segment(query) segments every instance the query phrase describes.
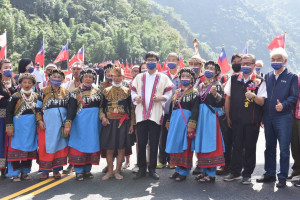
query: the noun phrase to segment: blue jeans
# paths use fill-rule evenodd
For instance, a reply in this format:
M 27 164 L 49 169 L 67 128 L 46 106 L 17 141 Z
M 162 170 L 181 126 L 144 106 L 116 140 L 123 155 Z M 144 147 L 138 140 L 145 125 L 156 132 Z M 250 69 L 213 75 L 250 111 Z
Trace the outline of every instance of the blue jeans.
M 265 160 L 265 170 L 267 175 L 276 176 L 276 156 L 277 140 L 279 141 L 280 155 L 280 171 L 278 175 L 277 175 L 279 179 L 282 178 L 286 179 L 288 176 L 290 157 L 290 145 L 292 133 L 292 114 L 288 114 L 280 116 L 270 117 L 266 115 L 264 117 L 265 137 L 266 141 Z

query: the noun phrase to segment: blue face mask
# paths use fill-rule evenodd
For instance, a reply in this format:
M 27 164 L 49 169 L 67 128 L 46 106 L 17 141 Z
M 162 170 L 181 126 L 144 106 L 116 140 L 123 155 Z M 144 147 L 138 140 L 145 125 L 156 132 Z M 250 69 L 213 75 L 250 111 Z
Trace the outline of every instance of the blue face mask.
M 181 80 L 181 84 L 184 86 L 187 86 L 191 84 L 191 81 L 189 80 Z
M 195 72 L 196 75 L 199 71 L 199 68 L 195 68 L 191 69 Z
M 28 73 L 33 73 L 34 69 L 33 67 L 29 67 L 28 69 Z
M 7 77 L 12 77 L 12 75 L 13 71 L 11 70 L 4 70 L 3 75 Z
M 261 69 L 262 68 L 255 68 L 255 69 L 258 73 Z
M 144 73 L 148 71 L 147 69 L 143 69 L 142 71 L 141 69 L 141 73 Z
M 168 64 L 167 64 L 170 70 L 171 69 L 175 69 L 177 67 L 176 63 L 172 62 L 168 62 Z
M 207 79 L 208 77 L 208 79 L 213 77 L 214 75 L 214 73 L 208 70 L 206 70 L 204 74 Z
M 282 68 L 282 63 L 280 62 L 273 62 L 272 61 L 271 66 L 274 70 L 278 70 Z
M 61 85 L 62 81 L 60 80 L 51 80 L 51 84 L 57 87 Z
M 248 74 L 252 71 L 251 67 L 243 66 L 242 65 L 241 70 L 244 74 Z
M 108 81 L 112 81 L 112 78 L 105 77 L 105 80 Z
M 154 62 L 148 62 L 146 65 L 149 70 L 154 70 L 156 67 L 156 63 Z
M 82 84 L 84 89 L 89 90 L 93 87 L 91 86 L 87 86 L 83 84 Z
M 41 68 L 38 66 L 36 66 L 36 69 L 39 70 Z

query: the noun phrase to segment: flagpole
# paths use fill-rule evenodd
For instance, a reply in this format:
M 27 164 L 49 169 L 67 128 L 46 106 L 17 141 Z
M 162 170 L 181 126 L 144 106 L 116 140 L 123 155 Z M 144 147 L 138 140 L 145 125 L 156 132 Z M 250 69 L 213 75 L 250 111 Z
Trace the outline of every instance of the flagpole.
M 67 65 L 67 70 L 69 67 L 69 56 L 68 54 Z M 68 52 L 69 55 L 69 49 L 68 44 L 69 46 L 69 40 L 67 38 L 67 42 Z
M 6 42 L 5 53 L 5 60 L 7 57 L 7 47 L 8 49 L 7 40 L 7 35 L 6 31 L 7 33 L 6 29 L 4 29 Z
M 82 45 L 83 51 L 83 65 L 84 63 L 84 50 L 85 52 L 84 48 L 84 44 Z
M 43 46 L 44 50 L 43 48 L 44 54 L 44 64 L 43 62 L 44 66 L 43 64 L 43 70 L 45 70 L 45 42 L 44 41 L 45 35 L 43 33 Z
M 286 49 L 286 40 L 287 38 L 286 37 L 287 31 L 285 31 L 284 36 L 285 36 L 284 41 L 284 46 Z

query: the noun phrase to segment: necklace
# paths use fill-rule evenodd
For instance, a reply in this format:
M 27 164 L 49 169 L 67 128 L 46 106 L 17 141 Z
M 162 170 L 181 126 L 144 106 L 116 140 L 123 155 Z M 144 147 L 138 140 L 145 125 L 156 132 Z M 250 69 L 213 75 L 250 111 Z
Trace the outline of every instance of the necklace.
M 32 91 L 31 93 L 29 97 L 28 97 L 21 91 L 20 91 L 22 98 L 24 101 L 27 107 L 28 108 L 33 109 L 35 107 L 34 98 L 34 94 Z
M 85 103 L 82 96 L 84 96 L 82 94 L 82 90 L 84 89 L 80 88 L 80 92 L 79 97 L 83 107 L 86 107 L 90 105 L 91 104 L 92 96 L 92 90 L 90 90 L 90 93 L 89 98 L 86 98 L 88 102 L 89 103 Z
M 209 93 L 212 86 L 212 84 L 211 84 L 207 86 L 205 92 L 204 89 L 204 85 L 206 84 L 202 84 L 200 90 L 200 96 L 199 94 L 201 102 L 204 102 L 205 101 L 207 96 Z
M 55 92 L 52 86 L 51 87 L 51 96 L 54 100 L 55 98 Z M 60 88 L 56 91 L 58 92 L 57 96 L 58 100 L 60 96 L 60 91 L 61 87 L 58 87 Z

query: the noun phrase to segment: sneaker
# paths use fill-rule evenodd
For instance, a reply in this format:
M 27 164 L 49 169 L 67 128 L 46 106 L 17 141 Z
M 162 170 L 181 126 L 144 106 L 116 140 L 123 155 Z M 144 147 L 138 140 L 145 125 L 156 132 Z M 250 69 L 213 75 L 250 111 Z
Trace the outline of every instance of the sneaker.
M 243 177 L 242 179 L 242 183 L 243 185 L 247 185 L 251 184 L 251 178 L 247 177 Z
M 217 168 L 216 175 L 228 175 L 229 173 L 229 167 L 225 166 L 221 166 L 218 170 Z
M 296 187 L 300 187 L 300 179 L 293 185 Z
M 139 170 L 139 168 L 137 164 L 136 164 L 132 170 L 133 173 L 137 173 Z
M 165 165 L 159 162 L 158 163 L 156 167 L 157 169 L 161 169 L 165 167 Z
M 277 188 L 284 188 L 286 185 L 286 179 L 284 178 L 279 178 L 278 183 L 276 185 Z
M 256 182 L 261 183 L 266 183 L 275 182 L 276 181 L 276 177 L 274 176 L 269 175 L 265 174 L 260 177 L 261 178 L 256 179 Z
M 240 180 L 242 178 L 241 175 L 235 175 L 230 173 L 230 174 L 226 176 L 223 180 L 227 182 L 233 181 L 236 180 Z

